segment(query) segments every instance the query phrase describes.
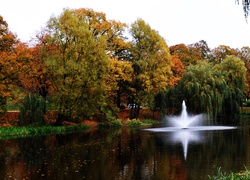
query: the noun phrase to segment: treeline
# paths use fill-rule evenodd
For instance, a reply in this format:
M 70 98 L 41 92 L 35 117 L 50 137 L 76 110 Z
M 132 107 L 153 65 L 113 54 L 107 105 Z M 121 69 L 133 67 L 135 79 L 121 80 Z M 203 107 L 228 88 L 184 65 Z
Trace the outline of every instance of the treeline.
M 32 124 L 33 122 L 43 124 L 48 105 L 52 107 L 57 113 L 56 125 L 60 125 L 65 120 L 76 121 L 95 118 L 102 120 L 114 119 L 122 104 L 132 104 L 130 119 L 137 118 L 141 106 L 154 110 L 159 107 L 164 114 L 167 109 L 180 109 L 181 103 L 185 99 L 190 111 L 194 113 L 206 112 L 214 119 L 225 116 L 235 119 L 239 114 L 239 108 L 243 100 L 249 98 L 250 94 L 249 89 L 250 78 L 249 74 L 250 48 L 233 49 L 228 46 L 222 45 L 211 50 L 204 40 L 190 45 L 180 44 L 169 47 L 163 37 L 142 19 L 138 19 L 130 25 L 118 21 L 106 19 L 105 13 L 83 8 L 81 9 L 66 9 L 57 17 L 51 17 L 44 28 L 39 32 L 29 45 L 22 42 L 9 30 L 7 23 L 0 15 L 0 107 L 4 112 L 8 101 L 21 104 L 21 116 L 20 125 Z

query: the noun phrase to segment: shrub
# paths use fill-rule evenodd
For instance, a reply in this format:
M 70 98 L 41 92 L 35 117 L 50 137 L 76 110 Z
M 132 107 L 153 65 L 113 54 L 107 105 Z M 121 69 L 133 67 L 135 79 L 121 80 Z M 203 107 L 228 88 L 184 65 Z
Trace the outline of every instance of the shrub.
M 126 125 L 131 126 L 141 126 L 143 124 L 140 120 L 136 119 L 131 119 L 133 120 L 128 120 L 126 123 Z
M 25 98 L 23 104 L 20 108 L 19 123 L 18 121 L 19 126 L 32 125 L 43 125 L 45 124 L 44 115 L 44 99 L 36 95 L 30 94 L 28 94 Z
M 126 125 L 133 127 L 132 126 L 134 127 L 137 126 L 144 126 L 153 125 L 159 122 L 157 122 L 157 121 L 149 119 L 142 120 L 142 121 L 138 119 L 131 119 L 133 120 L 128 120 L 126 123 Z
M 116 119 L 118 120 L 111 120 L 107 122 L 100 122 L 99 125 L 101 127 L 118 127 L 122 126 L 122 120 L 120 119 Z
M 145 125 L 153 125 L 159 123 L 155 120 L 150 119 L 146 119 L 141 122 Z
M 86 125 L 76 125 L 74 126 L 40 126 L 32 127 L 34 126 L 18 127 L 4 127 L 0 128 L 0 139 L 18 138 L 25 137 L 30 137 L 47 135 L 58 134 L 64 134 L 69 133 L 80 132 L 88 129 L 88 126 Z
M 243 106 L 250 107 L 250 100 L 246 100 L 248 101 L 243 102 Z

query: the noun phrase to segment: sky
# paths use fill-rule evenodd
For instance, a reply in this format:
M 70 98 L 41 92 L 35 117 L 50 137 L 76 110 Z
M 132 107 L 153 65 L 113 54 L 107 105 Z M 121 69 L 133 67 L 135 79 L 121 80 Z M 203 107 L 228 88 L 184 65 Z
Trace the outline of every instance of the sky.
M 24 42 L 29 42 L 46 24 L 52 15 L 58 16 L 62 13 L 64 8 L 90 8 L 98 12 L 102 12 L 106 14 L 107 19 L 120 21 L 130 25 L 139 18 L 143 19 L 147 23 L 163 37 L 169 46 L 183 43 L 187 45 L 197 42 L 201 40 L 205 40 L 210 48 L 214 48 L 223 45 L 229 46 L 232 48 L 240 48 L 244 46 L 250 46 L 250 17 L 247 24 L 241 5 L 237 5 L 234 0 L 147 0 L 62 0 L 0 0 L 0 14 L 9 26 L 9 30 L 17 35 L 20 40 Z

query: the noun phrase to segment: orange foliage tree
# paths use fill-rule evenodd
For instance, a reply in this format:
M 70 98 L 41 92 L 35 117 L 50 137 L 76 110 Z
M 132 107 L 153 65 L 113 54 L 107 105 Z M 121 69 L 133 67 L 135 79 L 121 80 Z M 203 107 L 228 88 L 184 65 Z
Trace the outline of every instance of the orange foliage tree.
M 197 48 L 191 45 L 187 46 L 184 44 L 176 44 L 178 45 L 170 46 L 169 48 L 171 55 L 174 55 L 178 57 L 182 62 L 185 66 L 185 68 L 190 65 L 195 65 L 197 61 L 201 60 L 203 59 L 201 54 Z
M 27 93 L 37 94 L 43 98 L 44 102 L 46 102 L 47 96 L 53 92 L 53 87 L 51 82 L 49 73 L 45 63 L 46 60 L 49 52 L 52 53 L 56 53 L 52 47 L 46 45 L 46 36 L 38 35 L 37 36 L 38 43 L 33 47 L 29 47 L 25 44 L 20 44 L 17 48 L 17 59 L 19 63 L 20 63 L 22 67 L 20 72 L 19 75 L 19 81 L 18 86 L 22 89 Z M 46 110 L 46 103 L 44 103 L 43 111 L 45 114 Z
M 212 48 L 211 55 L 211 59 L 210 57 L 211 62 L 212 62 L 216 64 L 220 63 L 222 60 L 226 58 L 226 56 L 231 55 L 233 55 L 237 56 L 237 51 L 234 49 L 228 46 L 224 45 L 221 45 L 217 47 L 213 49 Z
M 18 75 L 17 74 L 17 70 L 16 66 L 17 62 L 16 61 L 15 46 L 18 41 L 16 39 L 15 35 L 9 31 L 7 22 L 4 20 L 2 16 L 0 16 L 0 95 L 0 109 L 4 111 L 7 99 L 7 98 L 11 96 L 12 87 L 13 81 L 17 80 Z
M 181 78 L 184 72 L 185 72 L 185 68 L 184 65 L 177 55 L 172 55 L 171 58 L 172 56 L 172 61 L 173 65 L 172 65 L 171 69 L 173 73 L 173 77 L 171 78 L 170 85 L 173 86 L 177 85 L 177 84 Z

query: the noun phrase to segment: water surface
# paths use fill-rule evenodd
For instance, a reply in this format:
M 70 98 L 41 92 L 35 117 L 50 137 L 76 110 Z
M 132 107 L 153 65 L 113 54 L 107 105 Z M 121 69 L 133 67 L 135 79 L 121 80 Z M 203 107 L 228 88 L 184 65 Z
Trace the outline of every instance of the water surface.
M 224 171 L 231 172 L 237 172 L 245 169 L 246 166 L 250 170 L 250 129 L 247 125 L 245 128 L 231 129 L 226 130 L 200 131 L 190 132 L 186 131 L 170 132 L 153 132 L 132 128 L 110 129 L 96 129 L 82 133 L 63 135 L 58 135 L 43 137 L 27 138 L 3 140 L 0 141 L 0 179 L 67 179 L 95 179 L 99 180 L 118 179 L 155 179 L 159 180 L 164 179 L 179 179 L 183 180 L 188 179 L 208 179 L 208 175 L 216 174 L 219 167 Z

